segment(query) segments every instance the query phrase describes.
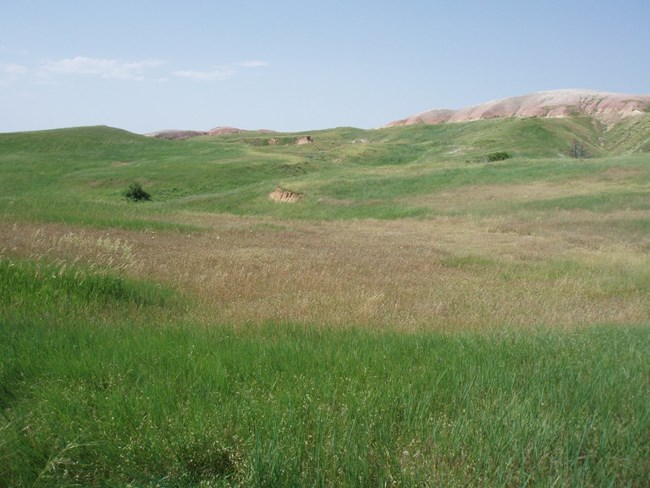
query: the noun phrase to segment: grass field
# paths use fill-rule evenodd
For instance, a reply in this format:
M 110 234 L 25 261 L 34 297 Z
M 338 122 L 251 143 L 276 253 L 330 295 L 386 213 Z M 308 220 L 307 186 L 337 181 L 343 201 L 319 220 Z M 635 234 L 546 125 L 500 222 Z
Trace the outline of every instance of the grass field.
M 297 134 L 244 134 L 166 142 L 104 127 L 0 135 L 0 328 L 0 486 L 646 486 L 650 480 L 650 178 L 648 115 L 605 131 L 589 119 L 526 119 L 365 131 L 348 128 L 311 132 L 314 144 L 294 145 Z M 152 194 L 152 202 L 129 203 L 122 194 L 134 180 Z M 300 203 L 276 203 L 268 197 L 277 186 L 305 194 Z M 583 141 L 589 157 L 575 160 L 566 155 L 576 137 Z M 493 162 L 491 155 L 504 153 L 510 157 Z

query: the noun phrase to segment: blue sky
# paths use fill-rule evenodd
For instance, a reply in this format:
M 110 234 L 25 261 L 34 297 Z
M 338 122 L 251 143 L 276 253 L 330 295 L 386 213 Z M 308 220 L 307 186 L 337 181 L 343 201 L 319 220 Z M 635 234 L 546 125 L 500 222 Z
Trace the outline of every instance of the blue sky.
M 650 0 L 588 1 L 576 0 L 462 1 L 313 1 L 308 0 L 150 1 L 0 0 L 0 132 L 105 124 L 141 133 L 169 128 L 206 130 L 221 125 L 294 131 L 345 126 L 372 128 L 430 108 L 458 108 L 500 98 L 557 88 L 584 88 L 629 93 L 650 93 Z

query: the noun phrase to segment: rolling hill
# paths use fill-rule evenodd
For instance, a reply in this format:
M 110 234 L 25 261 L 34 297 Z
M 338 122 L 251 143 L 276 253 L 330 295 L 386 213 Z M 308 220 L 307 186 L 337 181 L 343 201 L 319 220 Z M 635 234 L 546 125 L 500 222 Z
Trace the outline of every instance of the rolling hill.
M 388 126 L 398 126 L 420 124 L 436 124 L 448 122 L 464 122 L 499 118 L 520 117 L 562 118 L 577 116 L 589 116 L 608 125 L 618 122 L 623 119 L 647 113 L 650 109 L 650 95 L 635 95 L 575 89 L 545 91 L 497 100 L 457 110 L 443 109 L 429 110 L 388 124 Z
M 9 486 L 524 486 L 646 486 L 649 478 L 650 268 L 650 113 L 636 113 L 608 123 L 593 111 L 561 117 L 522 116 L 365 130 L 340 128 L 296 134 L 230 130 L 148 137 L 105 126 L 0 134 L 0 486 Z M 137 182 L 152 197 L 151 201 L 132 201 L 125 192 Z
M 88 127 L 0 135 L 0 158 L 6 190 L 0 202 L 5 212 L 24 216 L 53 214 L 50 203 L 57 200 L 59 219 L 69 204 L 77 218 L 97 206 L 107 218 L 117 212 L 133 212 L 129 206 L 122 207 L 122 193 L 131 181 L 140 181 L 155 199 L 147 211 L 191 210 L 332 220 L 362 217 L 393 218 L 430 214 L 439 210 L 417 204 L 413 197 L 437 193 L 448 188 L 479 184 L 506 177 L 514 183 L 581 174 L 595 176 L 621 164 L 648 167 L 643 155 L 650 151 L 650 113 L 640 113 L 608 126 L 588 115 L 557 118 L 541 117 L 514 117 L 432 125 L 423 124 L 372 130 L 341 128 L 297 134 L 244 131 L 217 131 L 218 135 L 201 135 L 181 141 L 147 137 L 108 127 Z M 268 197 L 278 186 L 305 195 L 299 205 L 275 205 Z M 579 144 L 586 159 L 577 161 L 570 156 L 574 145 Z M 309 134 L 314 143 L 299 146 L 296 141 Z M 87 201 L 87 207 L 79 208 L 78 201 Z M 615 158 L 630 156 L 625 164 Z M 103 221 L 95 215 L 94 222 Z

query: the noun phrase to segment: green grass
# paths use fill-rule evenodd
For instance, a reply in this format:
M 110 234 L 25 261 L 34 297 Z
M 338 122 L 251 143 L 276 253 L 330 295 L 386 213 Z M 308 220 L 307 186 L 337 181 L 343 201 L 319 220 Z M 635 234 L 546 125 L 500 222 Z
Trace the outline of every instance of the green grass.
M 624 120 L 605 133 L 605 143 L 608 150 L 620 152 L 646 152 L 650 151 L 650 113 L 641 117 L 634 117 Z
M 128 282 L 110 275 L 93 276 L 71 268 L 61 272 L 42 264 L 4 261 L 0 267 L 4 284 L 0 379 L 0 460 L 0 486 L 78 485 L 203 486 L 239 485 L 266 486 L 424 484 L 452 486 L 482 485 L 644 486 L 650 475 L 648 468 L 650 328 L 599 327 L 568 332 L 540 331 L 445 335 L 437 333 L 402 334 L 352 329 L 344 331 L 283 324 L 246 328 L 202 328 L 182 323 L 182 314 L 168 297 L 144 282 Z M 167 308 L 157 322 L 112 311 L 120 307 Z M 71 310 L 84 311 L 73 320 L 61 320 Z M 59 320 L 44 318 L 53 309 L 59 310 Z
M 431 195 L 479 184 L 509 185 L 541 182 L 576 183 L 615 168 L 636 167 L 636 182 L 649 182 L 650 172 L 643 155 L 646 122 L 642 120 L 626 121 L 604 136 L 590 119 L 518 119 L 432 126 L 418 126 L 368 131 L 346 128 L 312 132 L 315 143 L 297 147 L 294 134 L 279 134 L 282 145 L 268 145 L 269 136 L 254 134 L 198 138 L 182 141 L 159 140 L 105 127 L 95 127 L 0 135 L 0 164 L 5 188 L 0 199 L 0 213 L 11 219 L 85 224 L 101 227 L 146 227 L 163 215 L 193 211 L 320 220 L 360 218 L 392 219 L 440 214 L 437 210 L 398 200 L 406 196 Z M 278 205 L 267 198 L 277 185 L 305 193 L 305 199 L 300 205 Z M 153 196 L 153 202 L 135 207 L 124 200 L 124 191 L 135 181 Z M 576 137 L 583 141 L 591 159 L 574 161 L 565 155 Z M 470 164 L 506 152 L 512 159 L 484 164 Z M 626 155 L 632 150 L 641 151 L 640 156 Z
M 180 302 L 175 298 L 172 292 L 159 284 L 139 282 L 112 274 L 105 270 L 93 267 L 84 267 L 50 263 L 42 261 L 0 258 L 0 318 L 6 323 L 18 323 L 37 319 L 51 326 L 81 319 L 97 321 L 112 321 L 119 317 L 149 316 L 156 310 L 173 303 L 180 307 Z
M 370 177 L 360 175 L 354 179 L 333 181 L 321 191 L 327 195 L 340 199 L 349 198 L 360 200 L 369 200 L 401 196 L 407 194 L 411 196 L 415 195 L 440 192 L 465 186 L 481 184 L 486 185 L 498 183 L 503 185 L 523 183 L 542 180 L 549 181 L 570 179 L 584 175 L 591 175 L 603 169 L 603 166 L 595 164 L 587 165 L 572 161 L 560 162 L 554 160 L 547 161 L 522 162 L 510 163 L 504 162 L 487 165 L 438 169 L 434 167 L 429 171 L 421 171 L 412 175 L 396 174 L 389 178 L 384 176 Z
M 0 254 L 0 486 L 647 486 L 650 479 L 650 326 L 647 322 L 649 221 L 648 115 L 625 121 L 607 131 L 588 118 L 508 120 L 362 131 L 351 127 L 309 132 L 315 143 L 295 146 L 296 134 L 247 134 L 166 142 L 103 126 L 1 135 Z M 299 204 L 277 204 L 267 197 L 277 185 L 306 194 Z M 153 196 L 150 202 L 128 203 L 123 192 L 135 181 Z M 582 140 L 590 157 L 579 161 L 566 156 L 573 140 Z M 279 319 L 260 325 L 265 317 L 309 316 L 316 309 L 315 324 Z M 438 332 L 423 327 L 389 327 L 392 318 L 402 324 L 438 323 Z M 330 324 L 322 317 L 359 317 L 364 323 Z M 235 324 L 213 323 L 223 307 Z M 512 158 L 486 163 L 492 155 L 504 153 Z

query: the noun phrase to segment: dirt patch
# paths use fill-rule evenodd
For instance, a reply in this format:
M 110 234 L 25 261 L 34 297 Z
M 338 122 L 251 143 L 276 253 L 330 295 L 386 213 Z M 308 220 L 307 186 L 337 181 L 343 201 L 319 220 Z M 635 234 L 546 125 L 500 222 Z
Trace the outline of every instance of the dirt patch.
M 296 145 L 299 145 L 310 144 L 314 142 L 311 136 L 301 136 L 303 137 L 298 137 L 295 142 Z
M 273 192 L 268 195 L 273 200 L 277 202 L 288 203 L 295 203 L 303 199 L 304 195 L 303 193 L 281 188 L 282 187 L 277 187 Z

